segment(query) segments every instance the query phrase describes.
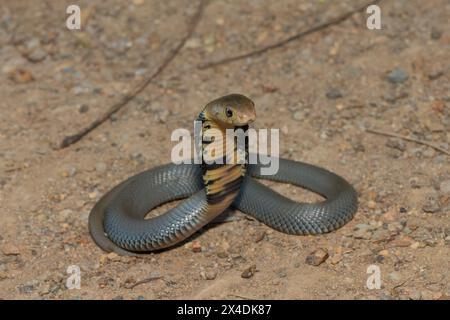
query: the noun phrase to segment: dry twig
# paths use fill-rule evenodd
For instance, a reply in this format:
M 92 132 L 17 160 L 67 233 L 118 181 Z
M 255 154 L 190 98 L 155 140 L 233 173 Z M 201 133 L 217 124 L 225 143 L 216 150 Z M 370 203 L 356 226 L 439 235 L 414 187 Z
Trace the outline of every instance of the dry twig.
M 363 5 L 330 20 L 309 28 L 283 40 L 258 49 L 242 54 L 218 60 L 204 63 L 204 64 L 197 65 L 199 69 L 205 69 L 251 57 L 256 56 L 281 47 L 289 43 L 300 39 L 304 37 L 313 33 L 318 32 L 330 27 L 341 23 L 349 18 L 354 14 L 360 12 L 364 10 L 370 5 L 379 3 L 382 0 L 374 0 Z
M 74 135 L 66 136 L 62 141 L 59 146 L 60 149 L 65 148 L 77 142 L 92 131 L 109 119 L 112 115 L 116 113 L 135 97 L 137 95 L 143 91 L 151 82 L 165 70 L 170 63 L 178 54 L 187 41 L 192 35 L 201 18 L 201 17 L 206 0 L 200 0 L 200 3 L 196 12 L 189 23 L 186 34 L 176 47 L 172 50 L 155 72 L 147 78 L 129 93 L 123 97 L 120 101 L 113 105 L 107 112 Z
M 443 153 L 450 156 L 450 151 L 448 151 L 440 147 L 422 140 L 417 139 L 412 137 L 400 135 L 399 134 L 382 131 L 371 129 L 367 129 L 364 131 L 374 134 L 376 134 L 391 137 L 398 138 L 403 140 L 412 142 L 430 147 Z
M 164 278 L 161 276 L 153 276 L 155 277 L 151 277 L 141 280 L 140 280 L 132 284 L 124 286 L 126 287 L 124 288 L 131 289 L 132 289 L 139 285 L 143 284 L 157 280 Z

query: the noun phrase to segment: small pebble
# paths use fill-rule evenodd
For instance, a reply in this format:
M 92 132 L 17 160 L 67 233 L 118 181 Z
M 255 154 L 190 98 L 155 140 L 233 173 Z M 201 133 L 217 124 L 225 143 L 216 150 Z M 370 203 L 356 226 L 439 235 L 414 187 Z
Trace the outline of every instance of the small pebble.
M 140 68 L 136 70 L 135 71 L 134 73 L 135 77 L 142 77 L 149 71 L 145 68 Z
M 395 221 L 393 222 L 388 224 L 387 229 L 392 232 L 398 232 L 404 229 L 404 225 L 401 223 L 397 221 Z
M 416 189 L 421 188 L 427 185 L 425 181 L 422 179 L 418 177 L 412 177 L 409 181 L 411 188 L 412 188 Z
M 95 164 L 95 168 L 97 172 L 102 173 L 106 172 L 107 166 L 106 164 L 102 162 L 99 162 Z
M 372 242 L 383 242 L 391 240 L 391 235 L 389 231 L 381 229 L 379 229 L 374 232 L 371 238 L 372 240 Z
M 419 249 L 420 247 L 421 249 L 421 243 L 416 241 L 417 242 L 415 242 L 410 245 L 410 249 L 411 248 L 415 250 Z
M 444 71 L 440 70 L 436 71 L 434 71 L 429 73 L 428 76 L 429 80 L 435 80 L 439 78 L 444 75 Z
M 42 48 L 36 48 L 38 49 L 34 50 L 25 56 L 31 62 L 35 63 L 43 61 L 46 58 L 47 54 Z
M 222 259 L 224 259 L 228 257 L 228 253 L 224 251 L 221 251 L 217 253 L 217 256 Z
M 306 264 L 312 265 L 314 266 L 318 266 L 324 262 L 326 261 L 329 256 L 328 252 L 324 249 L 321 248 L 316 250 L 306 257 L 306 261 L 305 259 Z
M 408 247 L 415 243 L 415 240 L 408 236 L 404 236 L 402 237 L 394 240 L 390 242 L 390 245 L 393 247 Z
M 437 299 L 441 298 L 442 294 L 441 292 L 433 292 L 429 290 L 423 290 L 425 291 L 421 291 L 421 294 L 422 300 L 439 300 Z
M 94 191 L 89 193 L 88 194 L 89 199 L 95 199 L 97 198 L 99 194 L 98 191 Z
M 35 285 L 34 283 L 30 283 L 19 287 L 19 291 L 23 294 L 30 294 L 34 291 L 35 287 Z
M 400 84 L 406 82 L 409 77 L 407 73 L 402 69 L 398 68 L 396 68 L 389 73 L 387 77 L 388 81 L 394 84 Z
M 397 208 L 393 207 L 394 208 L 391 208 L 381 216 L 381 220 L 384 222 L 395 222 L 398 217 L 398 213 Z
M 297 120 L 298 121 L 303 119 L 303 113 L 301 111 L 297 111 L 295 112 L 294 112 L 293 116 L 294 120 Z
M 342 254 L 334 254 L 330 259 L 330 263 L 334 265 L 338 264 L 343 258 Z
M 279 269 L 281 270 L 277 270 L 276 273 L 278 277 L 283 278 L 287 277 L 287 273 L 286 269 Z
M 161 109 L 157 114 L 157 120 L 161 123 L 166 123 L 168 118 L 170 114 L 170 112 L 166 109 Z
M 432 40 L 439 40 L 442 36 L 442 31 L 439 30 L 434 27 L 433 27 L 431 31 L 430 36 Z
M 20 255 L 21 253 L 19 247 L 13 244 L 8 243 L 6 244 L 2 244 L 4 245 L 0 246 L 0 252 L 1 250 L 3 254 L 7 256 L 14 255 Z
M 245 279 L 247 279 L 253 277 L 253 276 L 257 270 L 256 269 L 256 265 L 254 264 L 247 268 L 241 273 L 241 277 Z
M 186 41 L 185 46 L 186 48 L 193 49 L 199 48 L 201 46 L 201 42 L 199 38 L 191 38 Z
M 413 292 L 409 294 L 409 298 L 412 300 L 421 300 L 422 296 L 420 291 L 413 291 Z
M 89 106 L 85 104 L 82 104 L 79 108 L 78 112 L 82 114 L 88 112 L 89 110 Z
M 450 193 L 450 180 L 445 180 L 440 183 L 440 191 L 444 194 L 445 194 L 449 195 Z
M 120 258 L 118 254 L 114 252 L 109 252 L 111 253 L 101 255 L 99 259 L 99 260 L 101 264 L 105 264 L 108 261 L 112 261 L 119 260 Z
M 435 213 L 439 211 L 441 209 L 439 201 L 436 197 L 432 196 L 430 196 L 430 198 L 429 196 L 424 204 L 423 203 L 422 209 L 424 212 L 429 213 Z
M 111 252 L 107 254 L 107 259 L 112 261 L 117 260 L 120 258 L 118 254 L 114 252 Z
M 76 167 L 72 166 L 71 166 L 67 168 L 66 168 L 60 173 L 62 177 L 71 177 L 76 176 L 74 175 L 78 172 L 77 171 Z
M 21 84 L 25 84 L 30 82 L 34 80 L 34 78 L 30 70 L 17 68 L 12 70 L 8 73 L 9 80 L 10 79 L 16 83 Z
M 372 231 L 372 226 L 371 226 L 367 224 L 360 224 L 356 226 L 354 231 L 353 233 L 353 237 L 356 239 L 363 239 L 367 240 L 371 239 L 372 235 L 371 229 Z
M 386 293 L 382 293 L 379 295 L 379 299 L 382 300 L 393 300 L 393 297 L 390 295 Z
M 333 100 L 338 99 L 343 97 L 343 96 L 340 90 L 336 88 L 332 88 L 326 93 L 326 97 L 331 100 Z
M 41 295 L 41 296 L 49 294 L 51 291 L 51 285 L 47 283 L 45 284 L 41 287 L 39 291 L 39 295 Z
M 217 271 L 215 270 L 208 270 L 203 273 L 202 278 L 204 278 L 206 280 L 212 280 L 216 279 L 217 275 Z
M 259 232 L 258 231 L 256 235 L 255 236 L 255 243 L 257 243 L 263 240 L 266 236 L 266 232 L 263 230 Z
M 402 279 L 401 275 L 397 272 L 391 272 L 393 273 L 389 273 L 388 276 L 389 279 L 394 282 L 398 282 Z
M 198 241 L 192 243 L 192 251 L 196 253 L 198 253 L 202 251 L 202 247 L 200 243 L 201 242 L 196 242 Z
M 70 209 L 64 209 L 59 212 L 57 219 L 59 222 L 63 222 L 67 220 L 72 216 L 73 216 L 73 211 Z

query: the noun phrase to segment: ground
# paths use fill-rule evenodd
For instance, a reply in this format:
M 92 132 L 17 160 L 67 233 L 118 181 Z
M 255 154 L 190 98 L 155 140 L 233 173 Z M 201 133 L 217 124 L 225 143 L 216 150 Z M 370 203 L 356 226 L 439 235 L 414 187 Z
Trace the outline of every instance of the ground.
M 450 252 L 450 156 L 425 145 L 366 132 L 371 129 L 411 136 L 450 151 L 450 3 L 445 0 L 385 0 L 380 3 L 382 30 L 368 30 L 364 11 L 343 22 L 266 53 L 208 69 L 198 69 L 199 64 L 256 49 L 278 41 L 353 8 L 362 1 L 208 1 L 203 16 L 191 38 L 164 72 L 118 113 L 74 145 L 64 149 L 56 148 L 64 136 L 73 134 L 97 118 L 157 68 L 185 34 L 199 1 L 168 0 L 98 1 L 9 1 L 0 8 L 0 222 L 0 299 L 270 299 L 444 299 L 450 296 L 449 271 Z M 122 257 L 101 251 L 90 238 L 87 226 L 88 213 L 101 195 L 130 175 L 170 161 L 170 133 L 177 128 L 192 128 L 192 121 L 206 102 L 230 92 L 244 93 L 256 102 L 257 112 L 256 128 L 280 128 L 281 156 L 320 165 L 341 175 L 353 184 L 359 193 L 359 209 L 354 219 L 338 231 L 318 236 L 295 236 L 282 234 L 235 211 L 226 221 L 209 225 L 180 246 L 142 258 Z M 65 26 L 67 5 L 79 3 L 82 13 L 82 31 L 70 31 Z M 275 189 L 299 201 L 317 201 L 317 197 L 299 188 L 271 183 Z M 67 289 L 68 266 L 79 266 L 81 273 L 80 289 Z M 381 288 L 368 289 L 366 283 L 373 270 L 380 270 Z M 316 259 L 306 258 L 316 251 Z

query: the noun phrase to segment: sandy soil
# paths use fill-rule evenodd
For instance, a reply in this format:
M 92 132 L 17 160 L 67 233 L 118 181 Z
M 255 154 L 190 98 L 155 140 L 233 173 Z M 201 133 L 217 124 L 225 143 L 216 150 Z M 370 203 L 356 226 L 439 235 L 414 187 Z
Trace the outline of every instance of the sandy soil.
M 256 57 L 201 71 L 196 66 L 203 62 L 244 52 L 285 38 L 318 21 L 324 21 L 352 8 L 358 1 L 210 1 L 193 36 L 162 75 L 116 115 L 78 143 L 64 150 L 54 149 L 61 139 L 93 121 L 150 73 L 154 71 L 185 33 L 186 23 L 196 9 L 197 1 L 168 0 L 164 1 L 76 1 L 82 8 L 83 31 L 70 31 L 65 28 L 65 7 L 73 1 L 2 1 L 0 19 L 0 299 L 182 299 L 186 298 L 363 299 L 444 299 L 450 295 L 449 275 L 450 247 L 450 157 L 427 146 L 367 133 L 365 127 L 409 135 L 450 150 L 450 28 L 450 3 L 445 0 L 386 0 L 382 2 L 382 30 L 367 30 L 365 13 L 357 14 L 340 24 Z M 170 160 L 170 133 L 177 128 L 192 128 L 192 121 L 206 102 L 230 92 L 244 93 L 255 101 L 258 115 L 255 128 L 281 128 L 281 156 L 321 165 L 346 177 L 360 193 L 360 207 L 354 220 L 340 230 L 321 236 L 289 236 L 275 231 L 234 211 L 229 221 L 208 226 L 189 241 L 173 249 L 143 258 L 120 257 L 102 252 L 92 241 L 86 228 L 89 211 L 102 194 L 128 176 Z M 297 200 L 310 201 L 317 198 L 304 190 L 286 185 L 270 184 L 277 190 Z M 72 264 L 81 268 L 81 289 L 66 289 L 67 269 Z M 377 265 L 381 271 L 381 289 L 369 290 L 366 286 L 368 266 Z M 317 266 L 306 263 L 314 250 L 326 251 L 329 257 Z M 135 286 L 139 280 L 154 279 Z

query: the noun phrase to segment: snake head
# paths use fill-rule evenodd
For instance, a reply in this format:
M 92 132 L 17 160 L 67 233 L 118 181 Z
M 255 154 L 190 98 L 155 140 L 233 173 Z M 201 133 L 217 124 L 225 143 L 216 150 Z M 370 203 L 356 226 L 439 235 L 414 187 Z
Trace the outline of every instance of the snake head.
M 202 112 L 203 112 L 204 117 L 210 120 L 218 122 L 226 126 L 244 126 L 254 121 L 256 117 L 255 106 L 253 101 L 245 96 L 240 94 L 230 94 L 212 101 L 207 104 Z

